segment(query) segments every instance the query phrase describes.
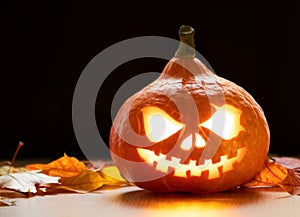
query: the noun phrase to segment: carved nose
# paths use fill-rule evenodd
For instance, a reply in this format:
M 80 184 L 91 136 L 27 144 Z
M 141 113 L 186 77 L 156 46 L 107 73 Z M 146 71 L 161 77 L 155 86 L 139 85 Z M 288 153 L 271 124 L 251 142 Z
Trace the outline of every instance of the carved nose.
M 204 139 L 202 138 L 200 134 L 196 133 L 192 133 L 194 134 L 190 134 L 187 138 L 186 137 L 183 141 L 181 145 L 181 148 L 184 150 L 189 150 L 193 147 L 193 143 L 197 148 L 201 148 L 205 147 L 206 143 Z

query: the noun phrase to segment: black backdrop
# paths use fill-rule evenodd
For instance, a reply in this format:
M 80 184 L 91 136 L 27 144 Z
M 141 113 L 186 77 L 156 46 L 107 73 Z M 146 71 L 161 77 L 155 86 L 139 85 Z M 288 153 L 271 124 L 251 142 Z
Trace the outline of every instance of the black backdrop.
M 77 81 L 84 68 L 94 56 L 110 45 L 132 37 L 150 35 L 162 36 L 178 39 L 178 27 L 183 24 L 194 26 L 196 33 L 196 48 L 209 62 L 217 74 L 235 82 L 251 93 L 264 110 L 269 123 L 271 134 L 270 152 L 285 155 L 300 155 L 300 143 L 298 139 L 300 117 L 298 104 L 299 96 L 299 82 L 300 50 L 299 46 L 300 4 L 287 2 L 234 0 L 230 1 L 174 1 L 170 2 L 140 1 L 133 3 L 126 1 L 72 1 L 68 2 L 64 1 L 17 1 L 1 2 L 1 79 L 0 92 L 1 96 L 0 145 L 0 158 L 6 159 L 11 158 L 20 139 L 25 143 L 19 154 L 19 158 L 47 157 L 54 158 L 61 156 L 65 152 L 69 155 L 84 157 L 74 135 L 72 121 L 72 102 L 73 92 Z M 114 93 L 126 79 L 143 72 L 154 71 L 162 71 L 165 61 L 149 59 L 130 62 L 114 72 L 112 77 L 104 85 L 96 106 L 96 113 L 100 133 L 107 143 L 111 124 L 110 113 L 110 104 Z

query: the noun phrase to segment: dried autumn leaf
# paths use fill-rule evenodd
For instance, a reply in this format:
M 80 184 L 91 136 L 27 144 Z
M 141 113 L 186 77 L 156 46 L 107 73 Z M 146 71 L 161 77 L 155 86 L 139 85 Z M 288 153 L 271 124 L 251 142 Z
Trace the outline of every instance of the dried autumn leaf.
M 42 172 L 51 176 L 70 177 L 76 176 L 77 175 L 87 170 L 85 164 L 74 157 L 70 157 L 65 154 L 64 156 L 58 159 L 47 164 L 30 164 L 26 166 L 26 169 L 31 170 L 40 170 L 44 171 Z
M 116 166 L 107 166 L 103 168 L 102 168 L 100 172 L 103 178 L 108 181 L 110 185 L 119 185 L 130 184 L 121 176 L 120 172 Z
M 25 198 L 28 196 L 26 195 L 25 194 L 14 190 L 8 189 L 0 188 L 0 196 L 3 198 Z
M 281 165 L 274 161 L 269 160 L 271 159 L 266 159 L 265 164 L 262 170 L 249 182 L 244 184 L 243 186 L 246 187 L 267 186 L 279 186 L 285 191 L 291 194 L 299 194 L 300 192 L 300 177 L 298 173 L 292 169 L 287 168 Z
M 289 193 L 293 195 L 300 195 L 300 174 L 291 169 L 287 169 L 288 173 L 287 177 L 283 180 L 283 182 L 278 184 L 280 187 Z
M 61 181 L 60 179 L 61 185 L 56 187 L 58 189 L 63 189 L 78 192 L 87 192 L 95 190 L 101 187 L 108 182 L 105 179 L 101 177 L 101 175 L 96 172 L 89 170 L 87 170 L 73 177 L 62 178 Z
M 29 171 L 27 172 L 13 173 L 6 175 L 0 176 L 0 188 L 3 188 L 15 190 L 25 193 L 36 193 L 37 191 L 36 185 L 39 184 L 58 184 L 59 182 L 60 177 L 54 177 L 43 174 L 38 171 Z

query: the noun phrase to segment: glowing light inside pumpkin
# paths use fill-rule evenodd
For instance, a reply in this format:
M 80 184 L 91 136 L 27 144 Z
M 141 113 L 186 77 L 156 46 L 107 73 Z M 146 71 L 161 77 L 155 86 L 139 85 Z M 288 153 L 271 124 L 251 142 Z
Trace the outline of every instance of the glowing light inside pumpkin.
M 246 148 L 237 149 L 237 157 L 230 158 L 226 155 L 220 157 L 220 161 L 213 164 L 211 159 L 205 160 L 203 164 L 198 164 L 197 160 L 190 160 L 188 164 L 181 164 L 181 159 L 173 156 L 167 158 L 167 155 L 161 153 L 157 155 L 155 152 L 147 149 L 139 148 L 137 150 L 139 155 L 147 164 L 155 166 L 155 170 L 166 173 L 173 167 L 174 172 L 174 176 L 182 177 L 193 176 L 201 176 L 203 171 L 208 171 L 208 179 L 214 179 L 220 177 L 220 172 L 224 173 L 233 169 L 233 164 L 236 162 L 240 162 L 246 152 Z M 156 107 L 144 107 L 142 110 L 146 136 L 153 142 L 158 142 L 163 140 L 174 134 L 184 127 L 184 124 L 180 123 L 175 120 L 162 110 Z M 215 106 L 216 112 L 206 121 L 200 124 L 199 127 L 204 127 L 212 131 L 221 137 L 226 140 L 232 139 L 238 135 L 244 129 L 240 124 L 241 111 L 234 107 L 234 106 L 226 104 L 220 107 Z M 202 148 L 206 146 L 206 141 L 196 132 L 186 137 L 182 142 L 180 147 L 184 150 L 190 150 L 194 145 L 199 148 Z
M 165 139 L 174 134 L 184 127 L 185 125 L 176 121 L 165 112 L 159 108 L 150 106 L 142 109 L 145 132 L 150 141 L 155 142 L 159 142 Z M 225 140 L 229 140 L 237 136 L 244 128 L 241 126 L 240 121 L 241 111 L 233 106 L 226 104 L 220 107 L 215 106 L 216 112 L 206 121 L 200 124 L 199 123 L 199 127 L 204 127 L 212 131 L 221 137 Z M 190 150 L 192 147 L 192 134 L 191 134 L 182 142 L 181 147 L 184 150 Z M 199 148 L 200 147 L 205 147 L 206 143 L 204 139 L 197 133 L 195 133 L 195 146 Z
M 204 164 L 197 165 L 196 160 L 190 160 L 188 164 L 180 164 L 181 159 L 176 157 L 172 156 L 170 160 L 167 156 L 161 153 L 157 155 L 155 152 L 150 150 L 141 148 L 137 148 L 138 153 L 143 160 L 148 164 L 154 166 L 156 170 L 165 173 L 169 172 L 171 167 L 174 171 L 174 176 L 182 177 L 193 176 L 201 176 L 203 172 L 208 171 L 208 180 L 214 179 L 220 177 L 220 169 L 224 173 L 233 170 L 233 164 L 242 160 L 246 152 L 246 148 L 241 148 L 237 150 L 237 157 L 230 158 L 226 155 L 220 157 L 220 162 L 214 163 L 210 160 L 205 160 Z
M 181 147 L 182 149 L 186 150 L 190 150 L 192 147 L 192 134 L 191 134 L 182 142 Z
M 226 104 L 220 107 L 215 106 L 217 110 L 212 116 L 212 117 L 203 123 L 202 123 L 198 126 L 204 127 L 212 131 L 221 137 L 226 140 L 229 140 L 237 136 L 244 128 L 240 125 L 240 121 L 241 111 L 231 105 Z
M 186 139 L 184 139 L 181 145 L 181 148 L 184 150 L 190 150 L 192 148 L 193 144 L 192 137 L 194 135 L 190 134 Z M 206 143 L 206 142 L 198 133 L 194 133 L 195 139 L 195 146 L 199 148 L 201 148 L 205 147 Z
M 162 110 L 156 107 L 146 107 L 142 109 L 145 132 L 150 141 L 154 142 L 158 142 L 163 140 L 174 134 L 183 128 L 184 124 L 178 122 L 172 118 L 166 113 Z
M 195 143 L 196 147 L 201 148 L 205 147 L 206 143 L 206 141 L 197 133 L 195 133 L 196 138 Z

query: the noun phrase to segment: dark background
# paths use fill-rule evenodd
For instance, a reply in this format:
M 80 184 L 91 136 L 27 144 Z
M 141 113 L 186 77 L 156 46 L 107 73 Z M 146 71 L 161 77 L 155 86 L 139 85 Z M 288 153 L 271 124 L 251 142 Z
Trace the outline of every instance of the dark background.
M 1 76 L 0 95 L 1 99 L 0 140 L 0 159 L 11 159 L 19 140 L 23 141 L 26 145 L 20 150 L 18 158 L 37 158 L 44 157 L 56 159 L 65 153 L 78 157 L 84 157 L 74 135 L 72 121 L 72 102 L 73 92 L 77 81 L 84 68 L 94 56 L 110 45 L 132 37 L 150 35 L 162 36 L 178 39 L 178 29 L 181 24 L 192 25 L 196 31 L 196 48 L 210 63 L 218 75 L 233 81 L 246 89 L 263 108 L 270 126 L 271 138 L 270 152 L 282 155 L 300 155 L 299 128 L 300 117 L 298 103 L 299 97 L 300 47 L 298 30 L 300 25 L 300 4 L 289 1 L 259 1 L 235 0 L 231 1 L 174 1 L 170 2 L 140 1 L 133 3 L 126 1 L 56 1 L 10 1 L 1 3 Z M 129 62 L 116 69 L 100 90 L 96 108 L 96 114 L 100 133 L 107 143 L 111 124 L 110 115 L 110 104 L 114 93 L 126 79 L 143 72 L 156 71 L 161 72 L 166 61 L 151 59 L 144 59 Z

